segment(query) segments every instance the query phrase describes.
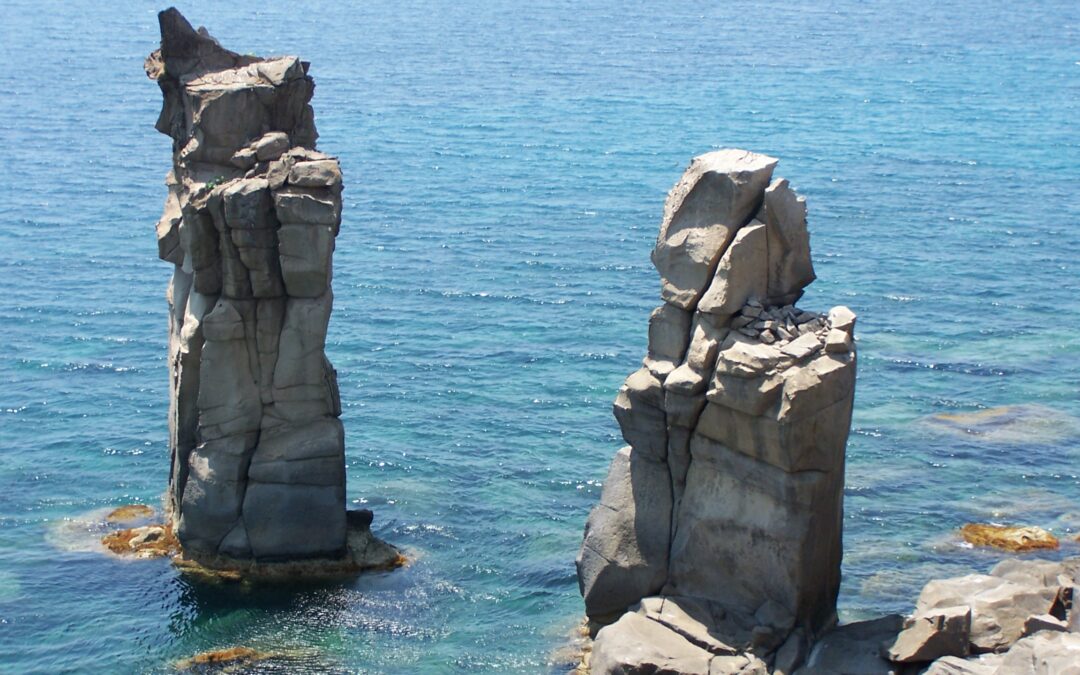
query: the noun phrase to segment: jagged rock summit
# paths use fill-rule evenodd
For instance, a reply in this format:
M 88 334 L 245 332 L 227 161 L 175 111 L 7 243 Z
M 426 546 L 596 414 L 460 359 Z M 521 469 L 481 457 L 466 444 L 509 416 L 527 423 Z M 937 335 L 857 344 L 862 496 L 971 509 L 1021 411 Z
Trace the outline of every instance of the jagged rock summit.
M 146 59 L 146 73 L 160 85 L 164 102 L 155 128 L 173 138 L 173 166 L 167 177 L 168 197 L 157 230 L 160 257 L 175 266 L 169 290 L 170 443 L 172 462 L 168 501 L 172 523 L 186 556 L 211 566 L 318 559 L 347 568 L 393 565 L 398 551 L 370 535 L 371 512 L 347 512 L 345 500 L 344 437 L 336 373 L 323 352 L 332 303 L 331 262 L 341 218 L 342 175 L 337 159 L 315 150 L 317 135 L 310 101 L 315 87 L 306 63 L 293 56 L 265 59 L 226 51 L 202 28 L 195 30 L 175 8 L 160 13 L 161 47 Z
M 804 201 L 783 178 L 772 178 L 777 159 L 732 148 L 697 156 L 669 194 L 652 259 L 661 276 L 662 305 L 650 315 L 648 353 L 641 368 L 626 378 L 613 407 L 627 445 L 615 455 L 600 500 L 589 516 L 576 566 L 587 613 L 595 624 L 606 624 L 596 635 L 591 661 L 592 673 L 790 673 L 802 662 L 812 641 L 835 623 L 840 574 L 845 449 L 854 398 L 856 358 L 853 336 L 855 315 L 843 306 L 822 314 L 794 307 L 806 286 L 814 280 Z

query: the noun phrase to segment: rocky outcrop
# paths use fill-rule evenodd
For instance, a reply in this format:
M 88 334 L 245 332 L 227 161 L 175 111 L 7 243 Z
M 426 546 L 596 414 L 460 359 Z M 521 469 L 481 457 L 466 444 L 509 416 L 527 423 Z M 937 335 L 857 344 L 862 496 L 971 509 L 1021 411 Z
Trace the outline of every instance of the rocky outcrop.
M 847 674 L 1008 675 L 1080 673 L 1080 612 L 1074 606 L 1080 572 L 1080 558 L 1060 562 L 1007 559 L 987 573 L 930 581 L 923 589 L 912 615 L 905 619 L 898 616 L 847 625 L 825 634 L 814 646 L 801 673 L 819 675 Z
M 840 576 L 844 459 L 855 385 L 854 313 L 841 306 L 824 315 L 794 306 L 813 278 L 804 199 L 773 174 L 777 159 L 741 150 L 723 150 L 696 157 L 669 195 L 652 259 L 661 276 L 662 305 L 650 316 L 648 355 L 620 390 L 613 409 L 628 446 L 619 451 L 611 465 L 600 500 L 589 516 L 576 566 L 588 616 L 600 625 L 592 656 L 593 672 L 669 672 L 762 673 L 779 663 L 789 672 L 800 664 L 812 639 L 834 623 Z
M 159 256 L 175 266 L 169 288 L 170 443 L 172 458 L 169 498 L 172 520 L 185 554 L 210 562 L 347 558 L 349 527 L 345 504 L 344 436 L 336 374 L 323 350 L 333 301 L 331 260 L 341 220 L 342 175 L 337 160 L 314 149 L 317 136 L 310 100 L 315 87 L 306 63 L 293 56 L 265 59 L 224 50 L 202 27 L 197 32 L 174 8 L 160 13 L 161 47 L 146 59 L 146 74 L 157 82 L 165 100 L 155 128 L 173 138 L 173 166 L 166 179 L 168 195 L 157 229 Z M 369 562 L 380 565 L 396 559 L 396 551 L 384 544 Z

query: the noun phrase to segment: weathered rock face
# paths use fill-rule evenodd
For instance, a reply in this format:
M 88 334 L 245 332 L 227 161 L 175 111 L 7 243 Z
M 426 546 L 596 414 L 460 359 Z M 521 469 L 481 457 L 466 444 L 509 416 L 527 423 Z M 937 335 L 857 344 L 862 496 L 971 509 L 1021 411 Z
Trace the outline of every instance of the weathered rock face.
M 295 57 L 265 59 L 237 54 L 223 48 L 202 29 L 196 31 L 174 8 L 160 13 L 161 47 L 146 59 L 146 73 L 159 84 L 165 101 L 155 128 L 173 138 L 173 167 L 167 177 L 168 197 L 157 230 L 160 257 L 176 266 L 169 287 L 170 444 L 172 453 L 170 504 L 179 540 L 188 554 L 239 559 L 272 560 L 344 556 L 347 542 L 343 430 L 335 371 L 323 353 L 332 303 L 331 259 L 341 218 L 342 177 L 337 160 L 315 150 L 316 133 L 310 100 L 315 89 L 306 64 Z
M 588 616 L 602 623 L 611 622 L 640 600 L 710 607 L 700 629 L 730 636 L 733 629 L 747 635 L 744 646 L 763 656 L 782 651 L 789 661 L 797 661 L 808 640 L 835 621 L 835 603 L 840 581 L 842 510 L 845 448 L 852 410 L 855 383 L 854 314 L 841 306 L 824 315 L 798 309 L 793 305 L 813 278 L 804 202 L 783 179 L 772 179 L 776 159 L 740 150 L 723 150 L 696 157 L 669 195 L 653 259 L 662 277 L 662 304 L 649 319 L 649 349 L 642 368 L 626 379 L 613 409 L 628 446 L 619 451 L 609 473 L 599 505 L 591 513 L 576 566 Z M 612 652 L 603 646 L 618 634 L 651 634 L 637 618 L 625 619 L 599 632 L 596 649 L 602 665 Z M 730 662 L 730 672 L 757 672 L 750 657 Z

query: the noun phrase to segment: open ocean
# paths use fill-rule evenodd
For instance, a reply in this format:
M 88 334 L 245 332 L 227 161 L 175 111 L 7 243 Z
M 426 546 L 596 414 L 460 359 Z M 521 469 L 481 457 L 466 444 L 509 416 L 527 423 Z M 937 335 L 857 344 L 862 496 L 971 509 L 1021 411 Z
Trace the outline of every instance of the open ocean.
M 610 403 L 645 352 L 648 313 L 659 303 L 659 280 L 649 261 L 666 193 L 693 156 L 718 147 L 743 147 L 781 158 L 778 170 L 807 198 L 818 279 L 800 304 L 815 311 L 846 303 L 858 313 L 859 377 L 847 473 L 843 619 L 907 610 L 929 577 L 986 569 L 1002 555 L 960 547 L 954 531 L 965 522 L 992 520 L 1044 526 L 1063 538 L 1059 556 L 1080 554 L 1080 56 L 1080 2 L 1043 1 L 703 3 L 597 2 L 184 2 L 179 9 L 236 52 L 299 55 L 312 63 L 320 149 L 340 157 L 346 179 L 344 222 L 338 240 L 328 354 L 338 370 L 346 431 L 350 502 L 375 510 L 375 531 L 414 558 L 408 567 L 343 583 L 285 587 L 203 586 L 183 578 L 165 561 L 123 561 L 96 553 L 86 523 L 119 504 L 158 503 L 168 480 L 165 286 L 172 266 L 156 259 L 154 227 L 164 200 L 170 140 L 153 129 L 161 96 L 141 64 L 159 40 L 154 3 L 2 0 L 0 19 L 0 673 L 163 673 L 197 651 L 239 645 L 291 654 L 263 671 L 322 673 L 565 673 L 571 634 L 583 616 L 573 563 L 586 517 L 620 439 Z M 1016 405 L 1021 425 L 950 432 L 926 416 Z

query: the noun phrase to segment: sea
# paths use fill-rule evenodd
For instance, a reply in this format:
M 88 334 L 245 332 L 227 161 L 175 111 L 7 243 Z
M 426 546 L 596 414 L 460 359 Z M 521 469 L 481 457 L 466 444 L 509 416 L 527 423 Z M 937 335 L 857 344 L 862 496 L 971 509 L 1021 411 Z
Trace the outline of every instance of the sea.
M 111 508 L 133 502 L 159 506 L 168 478 L 165 288 L 172 266 L 157 259 L 154 226 L 164 199 L 171 141 L 154 130 L 161 95 L 141 66 L 158 42 L 157 3 L 2 0 L 0 21 L 0 673 L 166 673 L 199 651 L 245 646 L 277 655 L 242 672 L 339 673 L 564 673 L 573 667 L 583 609 L 573 565 L 584 525 L 621 438 L 610 408 L 619 386 L 645 355 L 648 314 L 659 302 L 659 278 L 649 261 L 667 192 L 694 155 L 735 146 L 780 157 L 778 171 L 807 199 L 817 276 L 799 306 L 818 311 L 843 303 L 858 313 L 859 376 L 846 470 L 842 621 L 908 611 L 927 579 L 988 569 L 1006 554 L 964 546 L 956 532 L 966 521 L 1037 525 L 1061 538 L 1056 557 L 1080 554 L 1080 6 L 1075 0 L 915 2 L 645 2 L 640 0 L 185 2 L 178 8 L 235 52 L 298 55 L 310 62 L 320 149 L 340 157 L 346 182 L 344 214 L 334 262 L 335 307 L 326 351 L 338 370 L 346 435 L 349 504 L 374 510 L 376 534 L 407 552 L 409 565 L 343 582 L 288 585 L 206 584 L 183 577 L 166 560 L 124 561 L 99 552 L 100 520 Z

